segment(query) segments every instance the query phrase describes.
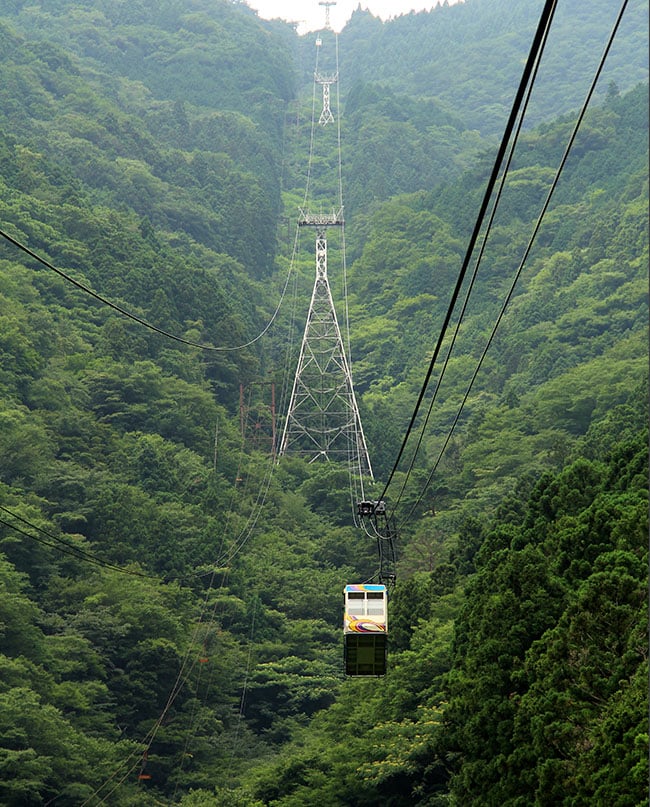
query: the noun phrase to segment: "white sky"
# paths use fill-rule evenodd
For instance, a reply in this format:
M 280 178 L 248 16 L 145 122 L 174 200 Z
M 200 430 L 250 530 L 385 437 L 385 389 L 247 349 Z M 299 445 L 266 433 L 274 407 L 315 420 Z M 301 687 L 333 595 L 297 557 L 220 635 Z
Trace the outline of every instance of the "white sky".
M 246 0 L 248 6 L 256 10 L 260 17 L 267 19 L 279 18 L 292 22 L 299 23 L 298 30 L 300 34 L 312 30 L 319 30 L 324 28 L 326 9 L 319 5 L 319 0 Z M 336 5 L 329 7 L 330 26 L 336 31 L 340 31 L 358 6 L 369 11 L 374 15 L 384 20 L 414 11 L 429 10 L 437 5 L 438 0 L 430 0 L 426 2 L 419 0 L 337 0 Z M 449 0 L 450 5 L 460 0 Z

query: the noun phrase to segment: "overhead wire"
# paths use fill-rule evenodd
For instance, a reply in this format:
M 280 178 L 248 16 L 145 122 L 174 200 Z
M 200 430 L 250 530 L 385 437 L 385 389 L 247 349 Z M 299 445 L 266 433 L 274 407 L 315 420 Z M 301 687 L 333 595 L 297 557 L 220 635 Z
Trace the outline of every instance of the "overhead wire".
M 315 137 L 315 121 L 316 99 L 316 78 L 318 71 L 319 63 L 320 46 L 317 41 L 316 57 L 315 62 L 314 79 L 312 89 L 312 108 L 310 132 L 310 138 L 308 158 L 306 184 L 303 199 L 303 207 L 307 208 L 310 196 L 311 184 L 311 173 L 313 161 L 313 156 Z
M 179 582 L 188 581 L 214 574 L 218 571 L 221 563 L 228 562 L 237 555 L 243 546 L 248 540 L 259 517 L 259 512 L 253 520 L 253 515 L 249 516 L 245 526 L 233 543 L 236 547 L 236 551 L 230 550 L 222 552 L 223 544 L 225 540 L 225 530 L 222 534 L 221 547 L 217 559 L 210 569 L 178 575 L 158 575 L 132 569 L 112 563 L 93 553 L 76 546 L 38 525 L 22 517 L 10 509 L 0 505 L 0 510 L 50 539 L 49 541 L 34 535 L 1 518 L 0 524 L 38 543 L 83 562 L 102 567 L 120 574 L 146 579 L 161 583 Z M 261 509 L 266 499 L 270 483 L 265 478 L 253 508 Z
M 559 164 L 516 272 L 497 318 L 468 385 L 462 401 L 431 470 L 419 495 L 402 523 L 410 518 L 421 501 L 432 480 L 457 425 L 483 363 L 506 311 L 540 228 L 569 156 L 599 79 L 629 0 L 623 0 L 584 101 L 578 115 Z
M 189 644 L 175 682 L 169 695 L 167 703 L 153 728 L 146 738 L 146 746 L 142 756 L 141 773 L 146 767 L 147 755 L 169 710 L 188 681 L 197 663 L 196 657 L 190 665 L 189 660 L 192 655 L 196 656 L 196 650 L 200 631 L 203 627 L 206 637 L 217 620 L 219 601 L 215 600 L 212 610 L 206 623 L 205 610 L 210 597 L 215 590 L 213 586 L 216 569 L 207 588 L 201 613 L 195 627 L 195 631 Z M 216 590 L 217 593 L 225 587 L 228 576 L 228 566 L 250 538 L 262 512 L 273 474 L 275 464 L 271 458 L 268 465 L 267 473 L 263 484 L 258 492 L 258 498 L 254 505 L 245 528 L 240 535 L 241 540 L 237 541 L 226 557 L 217 561 L 216 566 L 225 563 L 226 569 Z M 196 732 L 196 727 L 191 727 L 190 732 Z M 136 765 L 131 767 L 129 773 L 135 769 Z
M 189 726 L 184 744 L 184 749 L 178 766 L 179 772 L 184 768 L 186 760 L 192 756 L 190 750 L 192 742 L 196 740 L 199 728 L 198 713 L 199 702 L 206 703 L 212 686 L 215 669 L 215 664 L 208 665 L 208 674 L 203 697 L 199 698 L 199 690 L 203 674 L 204 662 L 209 661 L 207 642 L 209 635 L 219 615 L 218 610 L 219 602 L 216 598 L 206 627 L 203 648 L 204 657 L 199 659 L 199 672 L 196 683 L 196 695 L 189 719 Z M 227 573 L 222 579 L 219 587 L 216 591 L 217 595 L 223 590 L 227 581 Z M 250 662 L 251 649 L 249 645 L 249 653 L 246 667 L 245 680 L 247 682 Z M 181 783 L 177 780 L 172 797 L 175 798 Z M 253 614 L 251 631 L 254 631 L 255 617 L 255 608 Z M 252 636 L 248 644 L 252 644 Z M 208 597 L 211 592 L 206 595 L 206 602 Z
M 288 329 L 288 337 L 285 343 L 282 378 L 278 401 L 279 411 L 284 412 L 288 409 L 292 357 L 294 353 L 294 348 L 297 324 L 298 276 L 298 272 L 293 272 L 293 278 L 292 301 L 290 309 Z M 293 249 L 291 258 L 292 264 L 296 259 L 300 236 L 300 228 L 296 222 Z M 276 443 L 273 448 L 275 457 L 280 453 L 282 432 L 278 430 L 276 434 Z
M 0 518 L 1 524 L 34 541 L 82 561 L 108 569 L 126 575 L 150 579 L 161 580 L 157 576 L 119 566 L 104 560 L 95 554 L 74 545 L 57 536 L 45 529 L 24 518 L 8 508 L 0 505 L 0 511 L 5 512 L 13 518 L 46 536 L 51 540 L 47 541 L 26 531 Z
M 195 669 L 198 662 L 197 648 L 203 644 L 198 640 L 202 632 L 207 638 L 218 617 L 219 600 L 216 599 L 206 620 L 207 607 L 211 596 L 223 590 L 228 580 L 228 565 L 241 550 L 252 534 L 263 509 L 273 473 L 275 463 L 270 461 L 261 487 L 246 525 L 228 552 L 214 563 L 218 567 L 224 562 L 226 567 L 218 585 L 215 589 L 214 583 L 218 568 L 213 569 L 208 583 L 200 612 L 181 662 L 175 681 L 171 688 L 166 702 L 154 725 L 140 743 L 138 749 L 133 751 L 93 793 L 83 805 L 89 804 L 91 798 L 99 797 L 104 788 L 113 785 L 112 789 L 101 797 L 98 804 L 103 804 L 128 777 L 136 770 L 141 770 L 139 776 L 143 776 L 148 762 L 148 754 L 154 743 L 169 711 L 187 684 Z M 185 747 L 191 740 L 191 734 L 197 731 L 196 725 L 191 725 Z M 121 771 L 128 766 L 119 779 Z M 222 535 L 221 547 L 225 540 Z M 201 677 L 199 673 L 197 687 Z
M 142 326 L 159 335 L 185 345 L 209 352 L 228 352 L 242 350 L 251 346 L 261 339 L 268 331 L 276 319 L 287 291 L 291 272 L 291 267 L 284 282 L 279 301 L 271 317 L 262 330 L 252 339 L 242 344 L 235 346 L 216 346 L 190 340 L 160 328 L 95 291 L 88 286 L 57 267 L 53 264 L 0 228 L 0 236 L 36 261 L 97 301 Z
M 385 499 L 392 480 L 399 467 L 403 455 L 414 427 L 431 379 L 452 315 L 460 294 L 491 197 L 502 166 L 507 149 L 534 66 L 537 54 L 544 40 L 546 30 L 552 20 L 558 0 L 546 0 L 544 5 L 506 125 L 480 207 L 476 222 L 470 237 L 469 242 L 443 322 L 438 340 L 435 347 L 408 425 L 397 456 L 379 499 Z
M 233 545 L 223 552 L 216 562 L 217 566 L 230 564 L 235 557 L 239 554 L 251 537 L 258 522 L 265 505 L 268 493 L 274 472 L 275 464 L 273 457 L 270 457 L 267 464 L 267 470 L 258 490 L 256 499 L 254 503 L 245 525 L 240 532 L 238 538 L 233 541 Z
M 81 806 L 86 807 L 95 796 L 99 798 L 98 804 L 103 804 L 135 770 L 140 769 L 139 779 L 144 777 L 150 751 L 169 711 L 186 685 L 199 662 L 197 651 L 200 633 L 204 633 L 207 638 L 218 616 L 219 600 L 215 599 L 209 618 L 206 623 L 205 617 L 207 606 L 212 595 L 222 590 L 226 585 L 228 573 L 222 574 L 219 586 L 215 589 L 214 582 L 217 569 L 213 570 L 210 582 L 207 586 L 200 613 L 183 657 L 175 680 L 169 692 L 166 703 L 153 726 L 138 745 L 95 790 Z M 112 785 L 111 789 L 102 795 L 102 790 Z M 204 641 L 201 647 L 206 647 Z
M 358 527 L 360 523 L 357 513 L 357 502 L 365 499 L 364 477 L 360 450 L 359 446 L 363 445 L 365 451 L 365 437 L 360 430 L 360 416 L 354 419 L 354 444 L 348 446 L 348 461 L 351 510 L 354 524 Z M 341 227 L 342 279 L 343 287 L 344 315 L 344 326 L 345 340 L 344 349 L 350 371 L 350 378 L 352 383 L 351 369 L 352 365 L 348 287 L 345 221 L 345 214 Z M 339 68 L 339 34 L 335 34 L 336 71 L 337 137 L 338 202 L 340 211 L 344 211 L 341 123 L 342 119 L 340 96 Z M 353 401 L 357 400 L 353 395 Z
M 253 604 L 246 662 L 244 677 L 242 685 L 242 690 L 239 705 L 235 735 L 233 739 L 232 750 L 234 754 L 239 737 L 241 730 L 241 726 L 245 713 L 246 699 L 248 694 L 248 690 L 255 635 L 258 603 L 256 599 Z
M 213 584 L 217 569 L 211 571 L 212 577 L 204 598 L 204 602 L 201 612 L 180 667 L 164 708 L 155 724 L 139 745 L 92 794 L 83 804 L 88 804 L 91 798 L 98 796 L 105 787 L 113 785 L 112 789 L 100 798 L 99 804 L 103 804 L 122 783 L 140 766 L 141 774 L 146 764 L 147 755 L 168 712 L 196 667 L 197 660 L 190 662 L 192 655 L 197 655 L 195 650 L 201 629 L 210 630 L 217 617 L 216 611 L 218 602 L 215 603 L 210 619 L 206 626 L 204 619 L 205 609 L 214 588 Z M 122 573 L 163 582 L 154 576 L 117 566 L 104 561 L 89 553 L 74 547 L 56 536 L 15 513 L 4 506 L 0 506 L 1 510 L 36 530 L 40 531 L 52 539 L 53 543 L 43 540 L 0 518 L 0 524 L 38 542 L 79 559 Z M 224 574 L 218 590 L 223 588 L 228 577 Z M 124 766 L 128 767 L 118 779 Z M 253 530 L 251 526 L 247 538 Z
M 481 242 L 479 250 L 459 314 L 455 324 L 452 337 L 444 359 L 442 368 L 437 378 L 433 393 L 430 398 L 425 417 L 419 429 L 419 435 L 398 494 L 392 506 L 394 511 L 398 509 L 412 472 L 436 401 L 460 330 L 479 271 L 506 182 L 507 177 L 515 152 L 542 58 L 548 40 L 552 19 L 546 27 L 540 49 L 536 55 L 534 66 L 523 103 L 518 114 L 515 132 L 509 143 L 508 152 L 503 169 L 500 173 L 497 191 L 492 204 L 487 224 L 482 231 Z

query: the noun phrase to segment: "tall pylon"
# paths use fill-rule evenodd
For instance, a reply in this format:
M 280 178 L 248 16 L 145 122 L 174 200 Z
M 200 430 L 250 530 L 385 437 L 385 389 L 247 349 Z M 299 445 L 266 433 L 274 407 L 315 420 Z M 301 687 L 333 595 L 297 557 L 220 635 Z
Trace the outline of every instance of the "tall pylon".
M 329 214 L 302 212 L 297 225 L 315 229 L 316 275 L 289 406 L 279 450 L 280 456 L 290 453 L 305 457 L 310 462 L 324 460 L 345 462 L 372 478 L 372 469 L 354 391 L 352 377 L 340 330 L 328 279 L 327 262 L 327 230 L 332 227 L 344 227 L 342 208 Z
M 328 279 L 328 230 L 339 229 L 345 288 L 345 245 L 341 167 L 340 122 L 337 91 L 336 98 L 336 118 L 330 106 L 330 85 L 338 86 L 338 36 L 334 34 L 336 45 L 336 68 L 327 72 L 319 71 L 319 55 L 324 41 L 319 35 L 316 40 L 316 68 L 314 72 L 314 101 L 317 85 L 323 86 L 323 109 L 318 120 L 320 136 L 316 134 L 316 108 L 313 104 L 307 187 L 303 207 L 299 212 L 298 229 L 305 228 L 315 233 L 316 275 L 287 413 L 277 455 L 296 454 L 312 462 L 321 460 L 347 463 L 355 482 L 363 490 L 363 477 L 373 475 L 354 390 L 348 355 L 343 341 Z M 316 143 L 324 148 L 318 161 L 322 169 L 328 163 L 327 157 L 336 153 L 338 158 L 338 201 L 329 213 L 314 213 L 309 210 L 309 201 L 314 202 L 309 180 L 313 175 L 313 154 Z M 329 9 L 335 2 L 320 2 L 326 9 L 326 29 L 329 29 Z M 336 144 L 329 135 L 335 127 Z M 320 210 L 326 209 L 321 195 Z M 334 127 L 325 126 L 336 121 L 338 125 Z

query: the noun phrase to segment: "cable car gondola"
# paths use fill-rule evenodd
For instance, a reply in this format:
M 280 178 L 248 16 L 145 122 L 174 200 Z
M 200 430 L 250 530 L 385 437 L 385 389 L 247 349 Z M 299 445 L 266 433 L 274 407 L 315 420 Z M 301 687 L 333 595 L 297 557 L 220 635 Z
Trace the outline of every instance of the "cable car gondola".
M 381 676 L 386 673 L 387 659 L 387 589 L 384 584 L 346 584 L 344 591 L 344 646 L 345 674 L 351 676 Z

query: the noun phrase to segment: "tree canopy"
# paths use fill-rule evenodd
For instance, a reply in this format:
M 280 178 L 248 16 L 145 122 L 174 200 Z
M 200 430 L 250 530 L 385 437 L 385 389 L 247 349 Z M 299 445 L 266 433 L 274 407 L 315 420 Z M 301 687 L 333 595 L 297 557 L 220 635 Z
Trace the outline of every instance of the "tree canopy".
M 284 406 L 313 270 L 312 245 L 291 246 L 290 224 L 302 196 L 308 162 L 314 39 L 279 21 L 265 22 L 243 2 L 193 0 L 158 2 L 6 0 L 0 14 L 0 231 L 0 362 L 0 801 L 5 805 L 82 804 L 283 807 L 302 805 L 641 805 L 647 797 L 648 199 L 647 1 L 630 2 L 610 59 L 527 259 L 513 282 L 613 15 L 607 2 L 561 5 L 527 124 L 518 142 L 476 277 L 434 377 L 435 397 L 412 468 L 396 467 L 387 502 L 399 515 L 398 583 L 391 595 L 389 673 L 384 679 L 345 680 L 342 667 L 341 596 L 345 583 L 372 578 L 377 566 L 375 543 L 353 524 L 347 468 L 273 456 L 269 419 Z M 468 0 L 383 22 L 359 8 L 340 36 L 342 172 L 348 227 L 348 276 L 331 278 L 337 296 L 346 285 L 353 374 L 376 481 L 365 480 L 371 499 L 390 475 L 447 309 L 537 11 L 522 0 Z M 326 153 L 317 155 L 324 183 L 337 183 Z

